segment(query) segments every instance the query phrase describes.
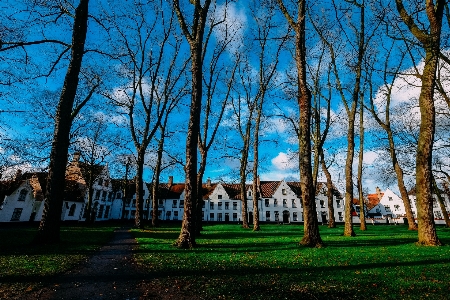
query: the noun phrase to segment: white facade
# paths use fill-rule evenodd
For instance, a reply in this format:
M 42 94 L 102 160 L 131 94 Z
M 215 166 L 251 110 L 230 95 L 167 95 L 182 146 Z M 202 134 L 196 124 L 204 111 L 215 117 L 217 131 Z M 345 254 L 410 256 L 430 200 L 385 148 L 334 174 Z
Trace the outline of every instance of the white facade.
M 33 189 L 33 181 L 38 179 L 30 178 L 30 179 L 23 181 L 15 191 L 5 197 L 0 205 L 0 222 L 16 222 L 37 221 L 41 221 L 44 206 L 42 200 L 36 200 L 35 195 L 35 189 Z M 42 199 L 39 196 L 38 199 Z

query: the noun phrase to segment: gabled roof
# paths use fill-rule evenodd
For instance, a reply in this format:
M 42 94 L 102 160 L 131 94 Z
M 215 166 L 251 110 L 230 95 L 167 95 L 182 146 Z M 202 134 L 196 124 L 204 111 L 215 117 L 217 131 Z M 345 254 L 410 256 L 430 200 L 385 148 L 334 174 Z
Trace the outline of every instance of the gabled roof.
M 239 184 L 224 184 L 226 183 L 222 184 L 222 185 L 229 197 L 229 199 L 239 200 L 241 199 L 240 190 L 241 185 Z M 247 187 L 251 185 L 246 185 L 246 188 L 249 188 Z
M 261 194 L 260 197 L 263 198 L 269 198 L 273 196 L 275 192 L 279 187 L 281 183 L 281 181 L 260 181 L 260 190 Z
M 33 172 L 31 173 L 25 173 L 14 179 L 5 181 L 0 181 L 0 200 L 2 202 L 5 197 L 10 195 L 14 192 L 27 180 L 32 188 L 33 192 L 33 197 L 38 201 L 42 201 L 44 198 L 48 173 L 44 172 Z
M 367 209 L 370 210 L 380 203 L 380 199 L 378 194 L 376 193 L 374 194 L 368 194 L 367 197 L 368 198 Z M 380 193 L 381 197 L 383 197 L 384 193 Z

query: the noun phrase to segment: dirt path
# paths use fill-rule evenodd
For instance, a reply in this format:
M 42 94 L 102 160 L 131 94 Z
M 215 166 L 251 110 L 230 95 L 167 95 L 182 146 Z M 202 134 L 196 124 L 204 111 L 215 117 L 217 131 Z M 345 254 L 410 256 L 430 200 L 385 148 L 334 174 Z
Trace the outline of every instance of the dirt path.
M 52 299 L 130 299 L 140 299 L 140 293 L 138 285 L 143 276 L 136 267 L 132 257 L 133 250 L 138 244 L 128 229 L 118 229 L 109 243 L 101 248 L 94 256 L 78 267 L 54 279 L 42 289 L 33 293 L 33 295 L 27 295 L 27 299 L 39 299 L 43 300 Z

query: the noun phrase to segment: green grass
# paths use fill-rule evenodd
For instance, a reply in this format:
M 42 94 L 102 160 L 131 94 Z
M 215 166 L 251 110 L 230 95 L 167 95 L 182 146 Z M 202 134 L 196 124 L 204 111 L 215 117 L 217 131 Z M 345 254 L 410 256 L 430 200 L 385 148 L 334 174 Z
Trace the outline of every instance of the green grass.
M 10 227 L 0 228 L 0 299 L 7 299 L 13 296 L 35 288 L 47 277 L 66 271 L 70 269 L 93 254 L 101 246 L 108 242 L 115 227 L 110 224 L 96 225 L 91 227 L 71 226 L 61 226 L 61 243 L 53 245 L 30 245 L 37 232 L 37 226 L 26 226 L 22 225 L 15 227 Z
M 434 247 L 420 247 L 413 244 L 417 239 L 417 232 L 409 232 L 405 226 L 369 226 L 369 231 L 361 232 L 355 227 L 357 236 L 353 238 L 341 236 L 344 227 L 332 229 L 321 226 L 321 235 L 327 247 L 320 249 L 307 248 L 297 245 L 303 233 L 303 227 L 294 225 L 263 225 L 260 232 L 245 230 L 236 225 L 212 225 L 204 227 L 203 235 L 197 239 L 199 247 L 192 250 L 177 249 L 171 245 L 179 235 L 179 226 L 169 226 L 143 231 L 133 231 L 140 245 L 139 250 L 135 256 L 139 264 L 149 272 L 149 276 L 158 281 L 161 290 L 169 290 L 175 288 L 183 295 L 209 299 L 404 299 L 447 299 L 450 293 L 450 246 Z M 438 234 L 442 242 L 450 245 L 450 231 L 439 226 Z

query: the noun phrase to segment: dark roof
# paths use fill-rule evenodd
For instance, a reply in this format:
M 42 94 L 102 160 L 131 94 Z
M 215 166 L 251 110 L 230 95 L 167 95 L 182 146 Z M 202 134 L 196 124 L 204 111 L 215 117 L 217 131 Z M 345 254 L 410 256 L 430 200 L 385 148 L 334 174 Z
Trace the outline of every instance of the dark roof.
M 28 181 L 33 190 L 33 194 L 34 198 L 38 201 L 42 201 L 44 198 L 48 173 L 44 172 L 28 172 L 23 174 L 19 177 L 11 180 L 4 181 L 0 181 L 0 201 L 3 201 L 5 197 L 11 195 L 15 191 L 26 181 Z
M 260 186 L 261 198 L 268 198 L 272 197 L 275 192 L 278 188 L 281 183 L 281 181 L 260 181 Z

